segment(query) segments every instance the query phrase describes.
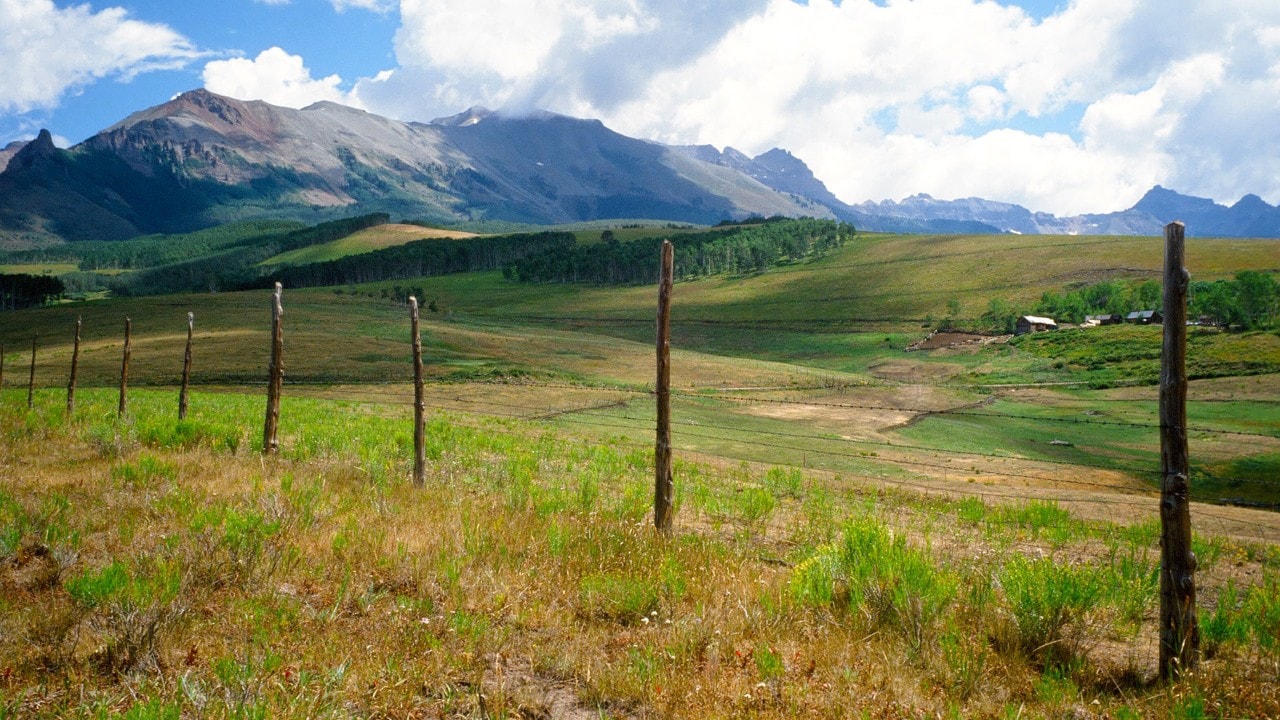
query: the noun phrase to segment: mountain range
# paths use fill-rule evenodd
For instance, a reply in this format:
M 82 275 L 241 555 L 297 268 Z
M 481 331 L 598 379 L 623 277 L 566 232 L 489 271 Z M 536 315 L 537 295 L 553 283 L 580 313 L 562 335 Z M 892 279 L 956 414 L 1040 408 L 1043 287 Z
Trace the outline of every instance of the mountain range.
M 121 239 L 144 233 L 188 231 L 227 221 L 271 217 L 313 222 L 372 212 L 443 223 L 483 220 L 549 224 L 601 219 L 648 219 L 707 224 L 759 215 L 810 216 L 846 220 L 862 229 L 904 232 L 1155 234 L 1173 218 L 1188 222 L 1188 234 L 1206 236 L 1280 237 L 1280 209 L 1251 194 L 1229 208 L 1156 186 L 1128 211 L 1061 218 L 1015 205 L 973 198 L 946 202 L 920 194 L 903 200 L 847 204 L 831 193 L 800 159 L 779 148 L 751 157 L 732 148 L 665 145 L 620 135 L 598 122 L 542 112 L 511 114 L 476 108 L 426 123 L 397 121 L 326 101 L 298 110 L 195 90 L 132 115 L 68 150 L 56 148 L 48 132 L 0 150 L 0 246 L 18 247 L 77 240 Z

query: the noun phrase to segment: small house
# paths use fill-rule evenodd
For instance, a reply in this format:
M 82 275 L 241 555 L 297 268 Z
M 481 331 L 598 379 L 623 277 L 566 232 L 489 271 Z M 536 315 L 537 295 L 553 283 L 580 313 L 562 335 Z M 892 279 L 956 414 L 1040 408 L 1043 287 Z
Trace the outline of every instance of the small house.
M 1131 312 L 1124 319 L 1127 323 L 1144 325 L 1157 324 L 1163 323 L 1163 317 L 1161 312 L 1156 310 L 1143 310 Z
M 1016 323 L 1015 334 L 1020 335 L 1057 329 L 1058 325 L 1053 319 L 1044 317 L 1032 316 L 1028 315 L 1019 317 Z

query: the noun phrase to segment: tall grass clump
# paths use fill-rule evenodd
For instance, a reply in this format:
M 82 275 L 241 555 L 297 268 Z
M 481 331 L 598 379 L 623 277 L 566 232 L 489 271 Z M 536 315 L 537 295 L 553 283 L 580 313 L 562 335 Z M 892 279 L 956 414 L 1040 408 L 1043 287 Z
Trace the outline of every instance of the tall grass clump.
M 902 633 L 912 654 L 918 653 L 934 636 L 940 619 L 956 596 L 957 580 L 933 561 L 929 555 L 909 545 L 904 536 L 895 533 L 873 517 L 861 517 L 846 525 L 838 542 L 823 547 L 794 568 L 790 583 L 793 596 L 807 604 L 845 607 L 858 613 L 874 628 L 890 628 Z
M 144 665 L 155 666 L 159 660 L 157 650 L 162 634 L 173 628 L 185 613 L 185 606 L 180 597 L 184 584 L 184 572 L 179 564 L 162 558 L 149 557 L 130 564 L 117 560 L 98 570 L 87 570 L 67 580 L 65 589 L 77 605 L 91 613 L 90 623 L 101 636 L 102 646 L 94 653 L 93 660 L 100 669 L 108 673 L 124 673 Z
M 1062 563 L 1049 558 L 1031 559 L 1015 554 L 1004 567 L 1000 577 L 1018 648 L 1030 658 L 1051 665 L 1066 662 L 1079 655 L 1089 638 L 1088 629 L 1091 612 L 1104 597 L 1107 588 L 1102 572 L 1093 566 Z

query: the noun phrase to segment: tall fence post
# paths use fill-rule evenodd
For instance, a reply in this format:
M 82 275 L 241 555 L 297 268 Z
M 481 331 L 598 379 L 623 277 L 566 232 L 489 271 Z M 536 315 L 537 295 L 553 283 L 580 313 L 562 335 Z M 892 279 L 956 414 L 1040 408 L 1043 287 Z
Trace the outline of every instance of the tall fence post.
M 184 357 L 178 408 L 178 419 L 181 421 L 186 419 L 188 408 L 188 395 L 190 375 L 192 363 L 192 350 L 194 326 L 194 312 L 188 312 L 188 330 Z
M 4 390 L 3 389 L 3 381 L 4 359 L 4 348 L 3 344 L 0 344 L 0 391 Z
M 69 418 L 74 412 L 74 398 L 77 380 L 82 324 L 82 318 L 78 316 L 76 324 L 68 386 L 66 412 Z
M 277 453 L 279 448 L 278 435 L 279 412 L 283 381 L 282 284 L 277 281 L 274 291 L 272 309 L 272 334 L 271 357 L 269 371 L 268 396 L 264 429 L 263 452 L 269 454 Z
M 126 316 L 125 321 L 124 342 L 119 390 L 118 416 L 125 417 L 127 410 L 127 386 L 131 353 L 131 319 Z
M 38 339 L 38 334 L 33 334 L 29 379 L 27 404 L 28 410 L 33 409 L 33 403 L 35 376 L 36 359 Z
M 656 347 L 657 361 L 656 393 L 657 407 L 657 423 L 655 449 L 655 477 L 654 518 L 655 526 L 660 533 L 670 534 L 672 530 L 673 500 L 673 487 L 670 404 L 670 307 L 673 279 L 673 247 L 669 240 L 664 240 L 661 249 Z
M 1191 548 L 1192 535 L 1189 508 L 1189 462 L 1186 415 L 1187 386 L 1186 363 L 1187 294 L 1190 276 L 1184 265 L 1185 227 L 1180 221 L 1166 225 L 1163 303 L 1163 337 L 1159 400 L 1161 443 L 1161 514 L 1160 637 L 1159 673 L 1163 679 L 1174 679 L 1195 666 L 1198 660 L 1199 636 L 1195 597 L 1195 578 L 1196 560 Z
M 410 296 L 409 301 L 411 324 L 411 332 L 414 373 L 414 456 L 413 483 L 417 486 L 424 486 L 426 457 L 425 448 L 425 403 L 423 375 L 424 371 L 420 330 L 420 320 L 418 298 Z

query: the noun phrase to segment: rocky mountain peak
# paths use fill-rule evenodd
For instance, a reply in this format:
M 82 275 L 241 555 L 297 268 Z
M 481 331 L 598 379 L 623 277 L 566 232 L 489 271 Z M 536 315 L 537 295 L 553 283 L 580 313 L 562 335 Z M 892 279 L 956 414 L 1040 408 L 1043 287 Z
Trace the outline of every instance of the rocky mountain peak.
M 479 123 L 495 114 L 492 110 L 477 105 L 469 108 L 458 114 L 433 119 L 429 124 L 450 127 L 468 127 Z
M 11 169 L 22 169 L 29 168 L 42 161 L 56 156 L 59 152 L 54 144 L 51 133 L 46 129 L 42 129 L 36 138 L 22 146 L 12 157 L 7 165 Z
M 173 102 L 199 115 L 210 115 L 229 125 L 236 125 L 243 121 L 244 114 L 242 104 L 238 101 L 215 94 L 203 89 L 198 89 L 180 94 Z

